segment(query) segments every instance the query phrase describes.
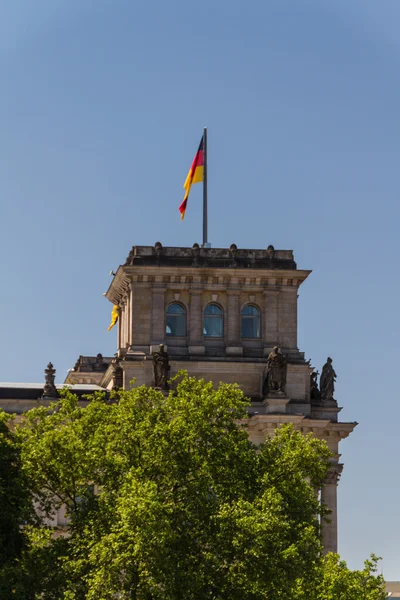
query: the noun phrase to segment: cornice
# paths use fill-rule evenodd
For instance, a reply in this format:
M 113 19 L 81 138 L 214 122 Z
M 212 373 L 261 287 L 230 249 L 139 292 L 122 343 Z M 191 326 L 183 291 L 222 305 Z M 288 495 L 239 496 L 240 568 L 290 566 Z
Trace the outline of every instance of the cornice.
M 165 267 L 149 266 L 145 268 L 132 266 L 120 266 L 106 294 L 107 299 L 114 304 L 118 304 L 128 292 L 130 284 L 134 287 L 142 286 L 147 287 L 158 286 L 167 289 L 191 290 L 192 287 L 206 291 L 233 291 L 240 292 L 244 291 L 261 292 L 295 292 L 310 274 L 311 270 L 297 270 L 273 269 L 269 270 L 224 268 Z
M 305 434 L 312 433 L 317 437 L 324 439 L 334 437 L 341 440 L 347 438 L 357 425 L 357 423 L 342 422 L 335 422 L 325 419 L 314 419 L 301 415 L 293 415 L 289 414 L 279 415 L 270 414 L 268 415 L 255 415 L 243 422 L 249 430 L 253 431 L 262 432 L 266 434 L 273 433 L 280 425 L 285 424 L 292 423 L 296 429 Z

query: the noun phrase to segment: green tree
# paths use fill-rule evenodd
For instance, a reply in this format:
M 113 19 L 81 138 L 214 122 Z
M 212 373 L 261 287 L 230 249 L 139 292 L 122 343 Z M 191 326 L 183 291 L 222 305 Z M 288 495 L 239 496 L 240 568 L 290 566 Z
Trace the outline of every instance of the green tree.
M 364 563 L 364 569 L 352 571 L 348 569 L 346 562 L 340 559 L 338 555 L 331 554 L 326 557 L 324 565 L 324 571 L 321 595 L 320 597 L 325 600 L 384 600 L 388 597 L 385 591 L 385 583 L 382 575 L 377 575 L 377 564 L 379 559 L 374 555 Z
M 26 547 L 26 537 L 22 529 L 23 525 L 34 517 L 33 507 L 30 498 L 27 481 L 21 472 L 20 449 L 17 437 L 9 426 L 11 417 L 0 411 L 0 598 L 26 598 L 25 592 L 28 585 L 29 577 L 22 566 L 21 560 Z
M 349 576 L 336 559 L 322 559 L 318 516 L 320 509 L 314 489 L 320 485 L 327 471 L 330 454 L 325 444 L 310 435 L 305 437 L 290 426 L 283 427 L 258 450 L 249 442 L 247 434 L 247 402 L 238 386 L 222 384 L 215 390 L 211 384 L 180 374 L 174 390 L 165 398 L 161 392 L 144 386 L 121 392 L 110 401 L 102 394 L 93 395 L 86 408 L 80 406 L 76 397 L 67 390 L 59 402 L 48 408 L 40 407 L 27 413 L 18 432 L 24 477 L 29 480 L 31 493 L 43 515 L 51 515 L 61 504 L 68 507 L 70 526 L 67 538 L 42 526 L 28 529 L 29 545 L 24 564 L 28 572 L 37 564 L 35 598 L 74 600 L 88 599 L 187 600 L 211 599 L 232 600 L 290 599 L 329 600 L 335 569 L 339 569 L 338 579 Z M 364 596 L 368 600 L 374 600 L 380 596 Z

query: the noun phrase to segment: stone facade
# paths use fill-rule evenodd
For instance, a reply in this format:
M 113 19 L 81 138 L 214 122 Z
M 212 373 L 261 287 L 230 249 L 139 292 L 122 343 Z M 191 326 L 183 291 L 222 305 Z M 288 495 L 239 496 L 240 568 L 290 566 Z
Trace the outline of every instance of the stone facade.
M 128 389 L 133 379 L 136 385 L 152 385 L 152 353 L 163 343 L 168 350 L 172 377 L 183 368 L 191 375 L 204 378 L 217 385 L 221 382 L 237 383 L 251 399 L 249 437 L 254 443 L 261 443 L 283 423 L 290 422 L 303 433 L 310 432 L 327 442 L 334 456 L 331 470 L 320 496 L 331 512 L 330 522 L 323 523 L 323 538 L 325 551 L 337 551 L 337 486 L 342 467 L 339 461 L 339 442 L 350 434 L 357 423 L 338 423 L 339 408 L 335 400 L 311 400 L 310 377 L 313 370 L 297 346 L 297 302 L 299 289 L 311 271 L 298 269 L 291 250 L 276 250 L 270 245 L 266 250 L 238 249 L 234 244 L 228 249 L 200 248 L 196 243 L 192 248 L 164 247 L 159 242 L 153 246 L 134 246 L 125 263 L 118 268 L 106 296 L 120 311 L 117 340 L 119 363 L 122 370 L 123 386 Z M 283 396 L 269 397 L 265 390 L 266 358 L 275 346 L 279 346 L 287 361 L 286 390 Z M 215 305 L 222 318 L 220 336 L 208 336 L 206 329 L 206 308 Z M 178 335 L 171 335 L 167 326 L 167 315 L 170 305 L 179 306 L 185 323 Z M 258 315 L 257 335 L 244 337 L 244 308 L 253 307 Z M 112 389 L 112 369 L 110 365 L 100 383 L 107 389 Z
M 297 298 L 298 288 L 311 272 L 298 270 L 291 251 L 274 251 L 271 246 L 269 251 L 226 249 L 199 249 L 197 254 L 193 248 L 163 248 L 160 243 L 157 247 L 134 247 L 125 264 L 119 268 L 106 295 L 109 300 L 120 307 L 118 339 L 118 351 L 121 356 L 127 351 L 148 353 L 151 348 L 161 343 L 168 343 L 170 356 L 193 357 L 203 356 L 214 357 L 239 356 L 255 358 L 262 358 L 277 344 L 286 352 L 299 355 L 297 347 Z M 172 302 L 178 302 L 186 311 L 187 326 L 185 335 L 174 338 L 166 336 L 165 321 L 165 309 Z M 203 309 L 210 303 L 216 303 L 223 311 L 223 336 L 218 339 L 205 339 L 203 332 Z M 240 329 L 240 311 L 247 304 L 257 307 L 261 315 L 262 335 L 257 339 L 243 339 Z

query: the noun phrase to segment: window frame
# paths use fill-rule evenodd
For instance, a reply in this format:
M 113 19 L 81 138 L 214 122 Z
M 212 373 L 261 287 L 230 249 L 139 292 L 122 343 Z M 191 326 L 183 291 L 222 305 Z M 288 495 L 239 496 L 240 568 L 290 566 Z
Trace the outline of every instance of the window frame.
M 224 309 L 219 303 L 215 302 L 209 302 L 204 306 L 203 311 L 203 336 L 204 340 L 219 340 L 224 339 L 225 335 L 224 334 L 225 320 Z M 206 318 L 216 320 L 214 321 L 221 320 L 222 325 L 221 330 L 221 335 L 215 335 L 207 334 L 205 326 Z M 213 315 L 211 314 L 207 315 L 206 310 L 212 306 L 216 306 L 221 312 L 218 314 Z
M 183 338 L 187 338 L 187 309 L 185 305 L 181 302 L 173 300 L 166 305 L 165 310 L 165 332 L 166 338 L 172 339 Z M 167 329 L 168 325 L 168 317 L 178 317 L 180 316 L 184 318 L 184 335 L 175 335 L 172 333 L 168 333 Z M 182 309 L 183 313 L 168 313 L 168 311 L 171 306 L 178 306 Z
M 241 339 L 246 340 L 258 340 L 262 339 L 262 322 L 261 315 L 262 315 L 260 307 L 253 303 L 248 302 L 242 306 L 240 310 L 240 329 Z M 258 319 L 259 327 L 259 335 L 250 337 L 243 335 L 243 319 L 248 320 Z M 258 311 L 258 316 L 254 315 L 243 315 L 243 310 L 248 307 L 252 307 Z

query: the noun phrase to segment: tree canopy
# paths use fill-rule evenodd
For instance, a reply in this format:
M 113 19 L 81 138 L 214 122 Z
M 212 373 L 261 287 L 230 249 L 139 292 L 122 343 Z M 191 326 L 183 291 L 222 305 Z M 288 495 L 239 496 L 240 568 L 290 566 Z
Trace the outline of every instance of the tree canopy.
M 285 599 L 333 599 L 339 587 L 365 585 L 367 600 L 383 599 L 381 581 L 374 576 L 371 562 L 368 576 L 357 578 L 336 556 L 323 559 L 319 531 L 320 506 L 314 490 L 321 485 L 329 465 L 330 454 L 325 443 L 310 435 L 305 436 L 288 426 L 278 429 L 273 437 L 257 448 L 249 441 L 246 430 L 247 402 L 238 386 L 221 384 L 217 390 L 209 383 L 181 374 L 167 398 L 159 391 L 144 386 L 121 392 L 110 400 L 102 393 L 95 394 L 84 409 L 72 393 L 66 390 L 61 399 L 49 408 L 40 407 L 28 412 L 14 436 L 19 455 L 19 475 L 29 486 L 29 493 L 43 519 L 63 506 L 67 507 L 69 522 L 68 531 L 54 529 L 33 521 L 24 529 L 25 549 L 21 550 L 20 570 L 31 574 L 28 598 L 76 600 L 85 599 L 189 600 L 210 599 L 232 600 Z
M 11 418 L 0 410 L 0 598 L 18 597 L 23 598 L 29 577 L 21 566 L 21 558 L 26 547 L 26 538 L 21 527 L 29 520 L 33 522 L 35 517 L 29 489 L 29 483 L 22 472 L 20 453 L 20 448 L 15 435 L 9 426 Z

